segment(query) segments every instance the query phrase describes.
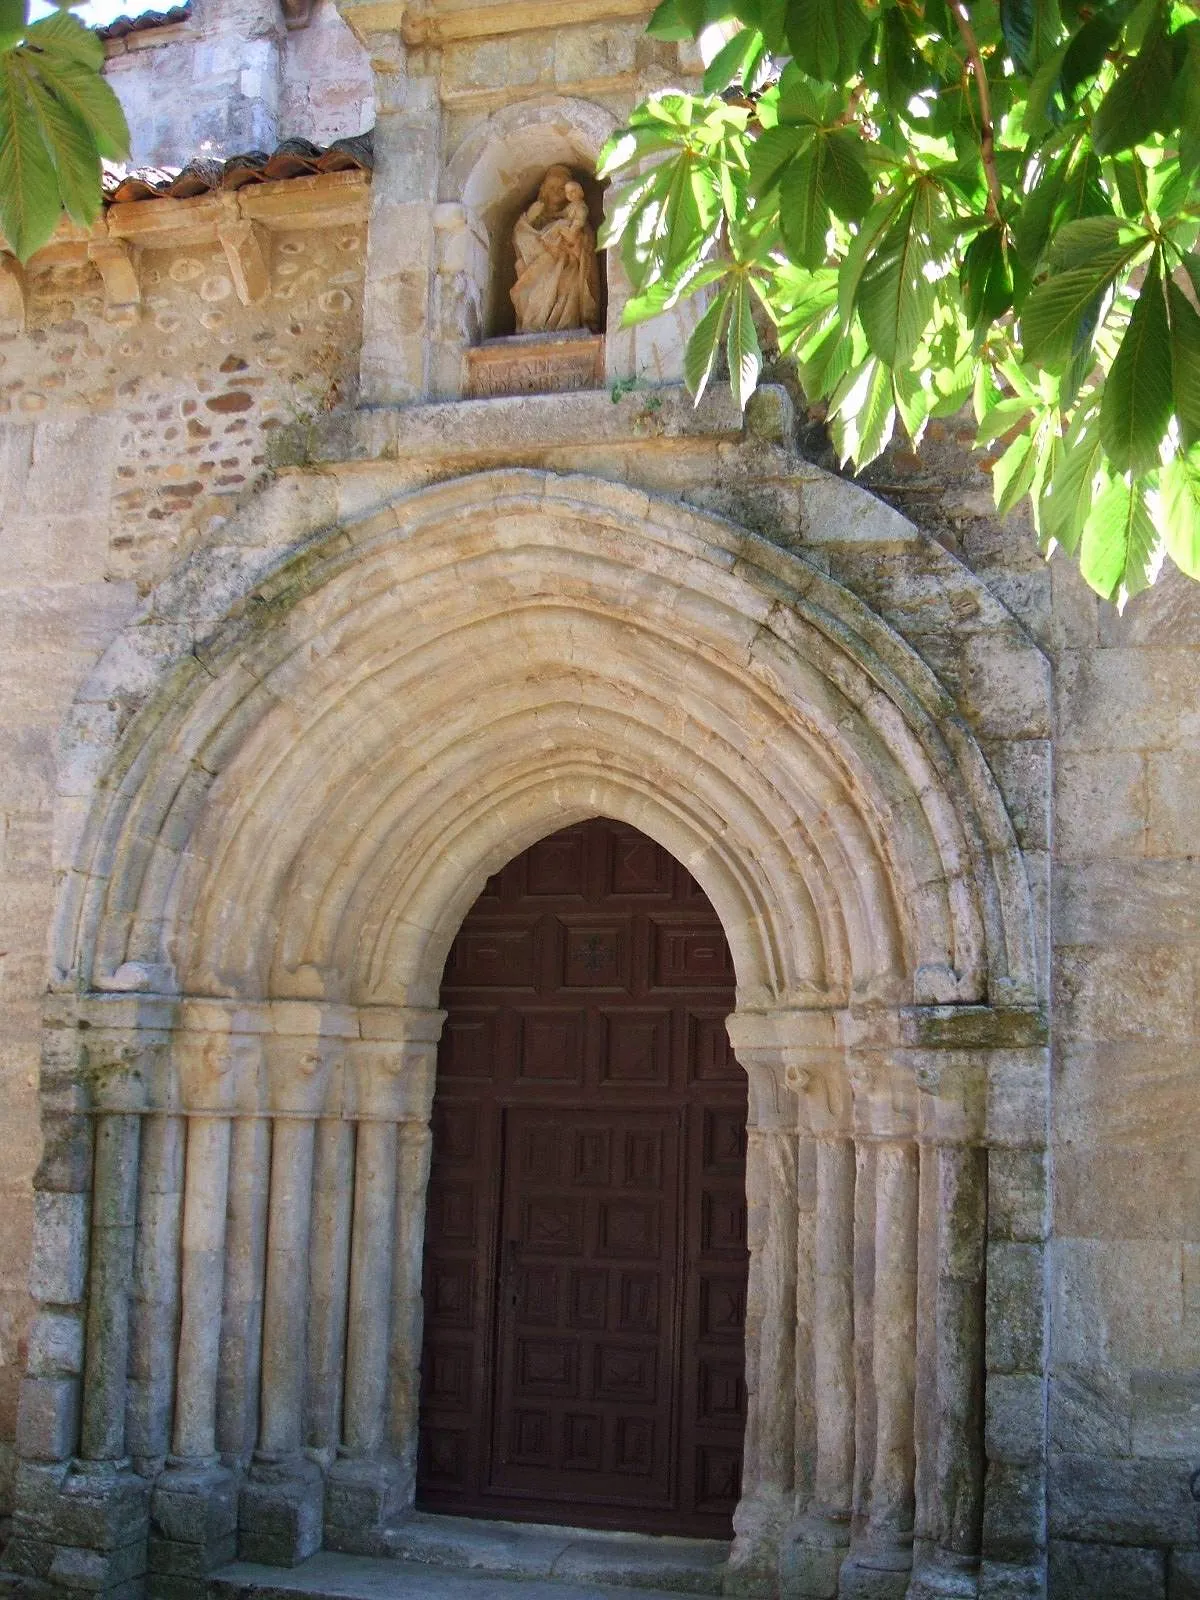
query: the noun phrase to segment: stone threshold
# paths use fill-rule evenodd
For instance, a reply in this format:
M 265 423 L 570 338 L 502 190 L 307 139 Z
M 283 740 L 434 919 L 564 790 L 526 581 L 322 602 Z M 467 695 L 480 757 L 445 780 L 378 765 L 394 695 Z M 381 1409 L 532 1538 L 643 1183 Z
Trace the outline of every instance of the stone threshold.
M 668 1595 L 720 1595 L 729 1548 L 727 1542 L 466 1519 L 417 1513 L 386 1534 L 387 1556 L 345 1555 L 325 1550 L 290 1570 L 238 1561 L 218 1570 L 207 1580 L 210 1600 L 416 1600 L 507 1600 L 515 1594 L 547 1600 L 596 1600 L 638 1592 L 639 1600 L 660 1600 Z

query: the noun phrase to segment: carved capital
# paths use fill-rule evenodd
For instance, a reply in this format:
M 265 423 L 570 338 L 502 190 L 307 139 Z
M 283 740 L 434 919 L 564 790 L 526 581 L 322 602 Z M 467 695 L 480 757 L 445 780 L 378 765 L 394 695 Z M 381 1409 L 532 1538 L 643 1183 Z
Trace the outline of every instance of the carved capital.
M 951 1051 L 913 1051 L 911 1057 L 914 1081 L 919 1092 L 919 1127 L 923 1140 L 939 1144 L 968 1144 L 981 1142 L 985 1135 L 987 1100 L 987 1072 L 985 1060 L 976 1055 Z
M 352 1008 L 301 1001 L 273 1001 L 269 1008 L 271 1031 L 264 1036 L 269 1104 L 274 1111 L 314 1117 L 329 1107 L 341 1109 L 348 1042 L 358 1036 L 357 1017 Z
M 94 1107 L 107 1112 L 137 1112 L 148 1104 L 158 1060 L 166 1049 L 166 1035 L 151 1035 L 135 1030 L 90 1030 L 84 1039 L 82 1067 Z

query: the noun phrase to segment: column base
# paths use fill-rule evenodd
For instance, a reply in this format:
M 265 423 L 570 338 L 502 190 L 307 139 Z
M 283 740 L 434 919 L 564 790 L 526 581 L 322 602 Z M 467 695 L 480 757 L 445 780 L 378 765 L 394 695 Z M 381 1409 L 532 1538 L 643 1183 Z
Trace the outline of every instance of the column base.
M 781 1535 L 792 1514 L 791 1496 L 778 1491 L 768 1490 L 741 1502 L 734 1513 L 735 1538 L 723 1581 L 723 1593 L 727 1596 L 750 1597 L 774 1597 L 777 1592 L 779 1555 Z
M 237 1555 L 238 1488 L 233 1474 L 216 1462 L 172 1461 L 156 1482 L 151 1500 L 148 1592 L 151 1600 L 202 1600 L 207 1575 Z
M 299 1564 L 322 1548 L 324 1484 L 320 1466 L 306 1458 L 294 1456 L 281 1461 L 256 1460 L 240 1494 L 238 1518 L 238 1554 L 241 1559 L 263 1564 L 289 1567 Z
M 146 1575 L 150 1485 L 131 1471 L 125 1463 L 58 1463 L 45 1465 L 26 1462 L 19 1466 L 15 1482 L 13 1530 L 6 1552 L 6 1566 L 61 1593 L 101 1596 L 106 1600 L 141 1600 Z
M 781 1543 L 779 1559 L 779 1593 L 782 1600 L 837 1600 L 839 1573 L 848 1552 L 850 1537 L 850 1522 L 811 1515 L 798 1519 L 788 1530 Z
M 839 1575 L 838 1600 L 906 1600 L 912 1576 L 912 1547 L 867 1546 L 851 1551 L 843 1563 Z
M 333 1464 L 325 1481 L 324 1529 L 326 1548 L 349 1554 L 383 1554 L 387 1551 L 382 1533 L 412 1506 L 413 1478 L 395 1459 L 342 1457 Z

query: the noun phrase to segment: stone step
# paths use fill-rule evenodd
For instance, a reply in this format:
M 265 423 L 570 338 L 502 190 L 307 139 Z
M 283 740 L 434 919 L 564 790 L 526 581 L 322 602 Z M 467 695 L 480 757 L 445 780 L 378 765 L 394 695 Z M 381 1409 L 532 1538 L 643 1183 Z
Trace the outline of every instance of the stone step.
M 323 1551 L 291 1570 L 237 1561 L 217 1571 L 208 1581 L 209 1600 L 515 1600 L 634 1600 L 675 1600 L 682 1594 L 719 1595 L 729 1546 L 721 1542 L 490 1522 L 418 1514 L 388 1534 L 389 1556 L 355 1556 Z
M 638 1589 L 655 1588 L 675 1593 L 719 1595 L 730 1545 L 723 1541 L 578 1529 L 549 1525 L 480 1520 L 416 1512 L 386 1535 L 389 1552 L 401 1559 L 446 1568 L 484 1570 L 494 1575 L 527 1578 L 563 1578 Z

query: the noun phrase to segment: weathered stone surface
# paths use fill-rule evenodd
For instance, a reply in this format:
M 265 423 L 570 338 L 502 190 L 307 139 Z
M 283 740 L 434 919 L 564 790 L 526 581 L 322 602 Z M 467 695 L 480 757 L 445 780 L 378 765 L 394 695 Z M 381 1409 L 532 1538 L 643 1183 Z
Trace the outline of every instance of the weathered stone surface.
M 31 1294 L 43 1303 L 66 1306 L 79 1303 L 83 1298 L 86 1270 L 86 1255 L 89 1197 L 83 1194 L 40 1192 L 34 1196 L 34 1235 L 29 1284 Z
M 1038 1245 L 994 1242 L 989 1245 L 987 1267 L 987 1362 L 990 1372 L 1036 1372 L 1042 1369 L 1045 1339 L 1044 1318 L 1044 1250 Z
M 1176 1550 L 1169 1553 L 1167 1564 L 1167 1600 L 1200 1600 L 1200 1551 Z
M 985 1448 L 989 1460 L 1009 1464 L 1034 1464 L 1040 1459 L 1044 1444 L 1045 1384 L 1040 1373 L 1011 1374 L 991 1373 L 987 1379 Z
M 27 1377 L 22 1383 L 17 1425 L 16 1447 L 24 1458 L 36 1461 L 67 1461 L 77 1447 L 80 1413 L 80 1385 L 77 1378 Z
M 1038 1150 L 992 1150 L 988 1160 L 988 1232 L 991 1239 L 1015 1242 L 1041 1243 L 1045 1238 L 1048 1225 L 1048 1189 L 1045 1152 Z
M 239 1504 L 238 1553 L 240 1559 L 290 1568 L 305 1560 L 321 1547 L 324 1489 L 321 1473 L 308 1463 L 308 1470 L 302 1473 L 301 1464 L 289 1472 L 272 1469 L 268 1472 L 269 1481 L 247 1481 L 242 1487 Z
M 1200 1370 L 1179 1373 L 1136 1369 L 1131 1375 L 1131 1445 L 1134 1456 L 1193 1462 L 1200 1458 Z
M 989 1463 L 985 1487 L 983 1537 L 984 1559 L 1028 1565 L 1036 1562 L 1046 1544 L 1046 1477 L 1040 1465 L 1016 1465 Z
M 1048 1508 L 1050 1536 L 1101 1543 L 1168 1546 L 1196 1544 L 1199 1532 L 1197 1504 L 1190 1491 L 1191 1468 L 1182 1463 L 1139 1459 L 1115 1460 L 1084 1456 L 1056 1455 L 1050 1458 L 1048 1481 Z
M 1049 1548 L 1049 1592 L 1054 1600 L 1163 1600 L 1167 1594 L 1165 1552 L 1155 1549 L 1115 1548 L 1103 1545 L 1083 1544 L 1052 1539 Z

